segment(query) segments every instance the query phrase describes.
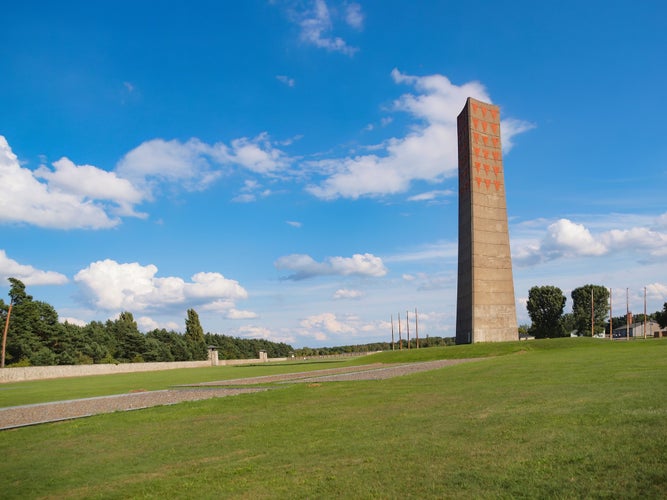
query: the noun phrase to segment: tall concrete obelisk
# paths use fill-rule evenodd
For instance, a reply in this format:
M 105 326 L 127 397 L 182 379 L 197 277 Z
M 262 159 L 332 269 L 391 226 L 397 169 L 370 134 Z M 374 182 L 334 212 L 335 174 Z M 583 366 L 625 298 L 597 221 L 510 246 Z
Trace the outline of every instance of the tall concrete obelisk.
M 465 106 L 457 119 L 459 162 L 459 237 L 456 344 L 518 340 L 518 335 L 506 203 L 504 175 L 501 148 L 499 107 L 468 98 Z

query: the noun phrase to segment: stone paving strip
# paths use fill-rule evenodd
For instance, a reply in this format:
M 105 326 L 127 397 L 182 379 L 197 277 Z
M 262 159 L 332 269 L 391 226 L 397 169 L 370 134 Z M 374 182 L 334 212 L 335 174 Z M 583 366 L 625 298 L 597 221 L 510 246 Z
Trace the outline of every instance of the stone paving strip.
M 240 386 L 279 383 L 314 383 L 336 381 L 369 380 L 380 380 L 454 365 L 466 362 L 477 361 L 485 358 L 442 360 L 403 364 L 377 364 L 274 375 L 225 380 L 180 386 L 174 389 L 155 391 L 144 391 L 125 394 L 2 408 L 0 408 L 0 430 L 85 417 L 103 413 L 134 410 L 183 402 L 214 398 L 267 390 L 269 387 L 237 387 Z
M 486 358 L 475 358 L 473 359 L 462 359 L 440 360 L 428 362 L 423 362 L 399 365 L 385 365 L 381 368 L 368 369 L 364 371 L 359 371 L 351 373 L 346 373 L 312 376 L 292 381 L 292 382 L 303 383 L 363 380 L 380 380 L 426 371 L 432 370 L 448 366 L 475 361 L 479 361 Z M 311 376 L 314 373 L 310 372 Z
M 233 379 L 207 382 L 182 386 L 182 387 L 203 386 L 225 386 L 254 385 L 271 383 L 276 382 L 286 382 L 313 377 L 314 373 L 320 376 L 344 373 L 351 373 L 362 372 L 374 369 L 380 369 L 386 367 L 391 367 L 402 366 L 395 364 L 389 364 L 376 363 L 367 365 L 326 369 L 310 371 L 271 375 L 246 378 Z
M 175 404 L 186 401 L 191 401 L 221 397 L 266 390 L 265 388 L 227 388 L 223 389 L 189 389 L 150 391 L 55 402 L 0 408 L 0 430 L 85 417 L 105 413 L 134 410 L 163 405 Z

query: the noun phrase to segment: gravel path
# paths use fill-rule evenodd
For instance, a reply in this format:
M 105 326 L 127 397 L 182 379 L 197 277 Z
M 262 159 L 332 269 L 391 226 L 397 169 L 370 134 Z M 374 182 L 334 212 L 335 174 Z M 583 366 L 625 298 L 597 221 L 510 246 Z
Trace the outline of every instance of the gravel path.
M 385 365 L 380 368 L 368 369 L 368 365 L 364 371 L 357 371 L 353 373 L 345 373 L 337 374 L 312 376 L 313 372 L 310 372 L 308 378 L 296 380 L 293 382 L 317 382 L 340 381 L 365 380 L 377 380 L 386 379 L 409 374 L 432 370 L 448 366 L 469 362 L 478 361 L 485 358 L 477 358 L 473 359 L 465 359 L 443 360 L 397 365 Z
M 176 404 L 181 402 L 199 400 L 267 390 L 267 387 L 237 387 L 245 385 L 255 385 L 275 383 L 309 383 L 334 381 L 375 380 L 385 379 L 483 359 L 474 359 L 442 360 L 427 362 L 387 365 L 379 364 L 329 369 L 305 372 L 209 382 L 166 390 L 141 392 L 12 407 L 0 408 L 0 430 L 84 417 L 104 413 L 133 410 L 162 405 Z
M 174 404 L 186 401 L 190 401 L 235 395 L 243 393 L 267 390 L 263 388 L 246 388 L 240 389 L 226 388 L 224 389 L 200 389 L 151 391 L 55 402 L 12 407 L 0 408 L 0 430 L 37 424 L 79 418 L 104 413 L 133 410 L 162 405 Z
M 298 382 L 302 379 L 312 378 L 314 373 L 318 376 L 330 375 L 342 373 L 354 373 L 363 372 L 375 369 L 380 369 L 384 367 L 396 367 L 402 365 L 390 365 L 377 363 L 367 365 L 350 367 L 345 367 L 293 373 L 264 376 L 207 382 L 193 385 L 198 387 L 203 386 L 228 386 L 253 385 L 277 382 L 286 382 L 291 381 Z

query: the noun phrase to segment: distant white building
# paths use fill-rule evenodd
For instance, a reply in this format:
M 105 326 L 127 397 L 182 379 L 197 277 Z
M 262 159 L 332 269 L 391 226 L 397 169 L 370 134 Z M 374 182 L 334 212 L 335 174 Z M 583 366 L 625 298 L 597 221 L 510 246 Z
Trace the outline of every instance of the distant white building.
M 629 328 L 625 325 L 613 329 L 613 338 L 624 338 L 628 335 L 635 338 L 640 337 L 644 338 L 644 321 L 630 324 Z M 654 321 L 646 321 L 646 337 L 663 336 L 667 336 L 667 331 L 662 331 L 658 323 Z

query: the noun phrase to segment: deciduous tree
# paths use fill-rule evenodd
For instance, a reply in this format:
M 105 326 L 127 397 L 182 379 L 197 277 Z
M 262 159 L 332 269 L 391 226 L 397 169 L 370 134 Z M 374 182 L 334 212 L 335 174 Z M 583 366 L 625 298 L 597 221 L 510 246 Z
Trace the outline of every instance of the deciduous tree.
M 659 312 L 654 313 L 654 317 L 662 329 L 667 327 L 667 302 L 665 302 L 662 311 L 657 311 Z
M 561 319 L 566 301 L 566 298 L 560 288 L 553 286 L 534 286 L 529 291 L 529 295 L 527 305 L 527 309 L 532 322 L 530 330 L 533 335 L 537 338 L 551 338 L 563 336 L 564 332 Z
M 609 309 L 609 290 L 604 286 L 588 284 L 573 290 L 571 294 L 573 301 L 573 313 L 577 330 L 580 335 L 591 336 L 591 318 L 593 313 L 593 325 L 595 333 L 603 332 Z M 593 301 L 593 307 L 591 307 L 591 298 Z

